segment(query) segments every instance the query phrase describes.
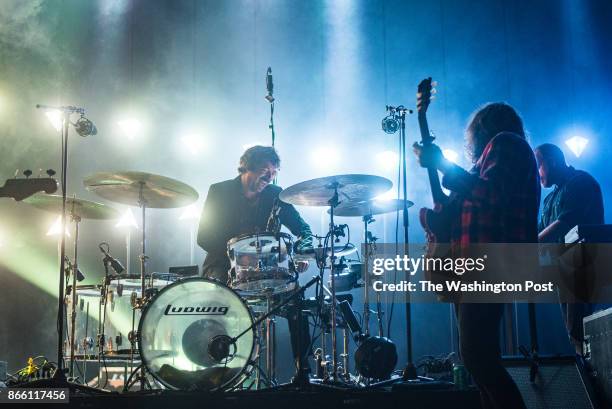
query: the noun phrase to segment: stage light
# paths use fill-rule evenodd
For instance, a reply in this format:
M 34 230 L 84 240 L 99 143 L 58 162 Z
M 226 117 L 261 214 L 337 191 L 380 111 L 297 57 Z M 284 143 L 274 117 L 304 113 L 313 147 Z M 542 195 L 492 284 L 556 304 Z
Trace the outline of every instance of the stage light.
M 314 149 L 311 154 L 311 160 L 312 164 L 322 169 L 327 169 L 327 170 L 335 168 L 339 163 L 339 156 L 338 151 L 335 147 L 331 146 L 327 146 L 325 147 L 319 147 Z
M 183 145 L 188 152 L 193 155 L 197 155 L 203 149 L 204 145 L 202 138 L 198 135 L 193 134 L 189 134 L 182 137 L 181 141 Z
M 192 204 L 184 208 L 183 212 L 179 218 L 179 220 L 196 220 L 200 217 L 200 213 L 198 208 L 196 205 Z
M 589 140 L 581 136 L 576 135 L 570 138 L 565 141 L 566 146 L 572 151 L 577 158 L 581 156 L 585 149 L 589 141 Z
M 118 221 L 115 226 L 116 227 L 132 227 L 136 228 L 138 227 L 133 214 L 131 210 L 131 208 L 127 208 L 126 212 L 123 215 Z
M 62 127 L 62 115 L 61 111 L 57 110 L 49 110 L 44 113 L 51 124 L 57 131 L 61 131 Z
M 456 164 L 458 163 L 459 158 L 459 154 L 455 151 L 451 149 L 445 149 L 442 151 L 445 158 L 450 161 Z
M 141 122 L 136 119 L 130 118 L 129 119 L 125 119 L 118 122 L 118 124 L 124 135 L 130 139 L 132 139 L 141 135 L 143 126 Z
M 379 167 L 386 171 L 390 171 L 396 169 L 398 164 L 399 160 L 398 154 L 392 151 L 384 151 L 376 154 L 376 161 Z
M 374 198 L 375 201 L 383 202 L 392 200 L 397 199 L 397 192 L 395 189 L 391 189 L 386 192 Z
M 59 236 L 61 232 L 62 224 L 62 218 L 63 217 L 59 216 L 49 229 L 47 233 L 45 234 L 48 236 Z M 68 227 L 66 227 L 65 233 L 67 237 L 71 237 L 68 231 Z

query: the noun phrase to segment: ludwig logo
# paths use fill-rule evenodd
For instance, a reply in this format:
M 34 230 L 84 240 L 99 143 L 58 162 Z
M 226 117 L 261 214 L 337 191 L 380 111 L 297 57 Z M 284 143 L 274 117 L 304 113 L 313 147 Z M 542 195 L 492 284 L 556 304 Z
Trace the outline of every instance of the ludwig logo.
M 170 304 L 165 309 L 164 315 L 226 315 L 230 307 L 222 306 L 174 306 Z

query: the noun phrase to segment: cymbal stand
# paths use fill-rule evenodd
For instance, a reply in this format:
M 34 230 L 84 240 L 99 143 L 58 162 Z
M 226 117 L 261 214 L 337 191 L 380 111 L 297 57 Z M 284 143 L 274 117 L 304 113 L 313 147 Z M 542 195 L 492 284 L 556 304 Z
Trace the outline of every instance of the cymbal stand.
M 146 250 L 146 200 L 143 193 L 144 186 L 144 182 L 139 182 L 140 186 L 139 193 L 139 199 L 138 203 L 142 213 L 142 240 L 141 242 L 142 252 L 139 258 L 140 259 L 141 281 L 141 294 L 140 298 L 136 300 L 136 305 L 132 308 L 139 309 L 144 308 L 146 301 L 146 260 L 147 262 Z M 144 390 L 148 382 L 145 371 L 145 366 L 141 364 L 139 373 L 134 382 L 140 382 L 140 390 Z M 132 334 L 135 334 L 135 329 L 132 327 Z
M 373 220 L 372 215 L 365 215 L 362 219 L 364 223 L 364 239 L 365 243 L 364 250 L 364 263 L 363 267 L 364 281 L 364 306 L 363 319 L 364 335 L 368 338 L 370 334 L 370 330 L 369 326 L 370 322 L 370 315 L 369 292 L 370 283 L 369 264 L 369 260 L 370 252 L 369 243 L 368 226 Z
M 70 321 L 70 367 L 69 371 L 70 377 L 74 379 L 75 349 L 76 348 L 75 335 L 76 312 L 77 296 L 76 285 L 78 273 L 78 250 L 79 228 L 79 224 L 81 220 L 81 217 L 75 213 L 74 208 L 75 204 L 73 201 L 70 213 L 71 219 L 75 225 L 74 250 L 74 260 L 72 264 L 72 290 L 71 288 L 72 305 Z
M 331 378 L 333 382 L 338 381 L 337 377 L 338 357 L 336 333 L 337 323 L 336 308 L 335 308 L 337 301 L 336 297 L 335 274 L 334 269 L 335 257 L 334 250 L 335 236 L 334 209 L 339 205 L 338 194 L 339 182 L 333 182 L 330 187 L 335 191 L 332 197 L 328 202 L 330 207 L 330 250 L 330 273 L 331 295 L 331 331 L 332 353 L 332 369 L 333 373 Z
M 275 319 L 270 315 L 265 322 L 266 344 L 266 366 L 267 376 L 270 386 L 277 384 L 276 377 L 276 324 Z M 266 302 L 267 304 L 267 313 L 270 313 L 271 309 L 271 298 L 269 295 Z
M 98 309 L 98 331 L 96 341 L 98 352 L 98 380 L 97 387 L 101 388 L 100 382 L 101 378 L 100 375 L 102 366 L 100 361 L 104 359 L 104 351 L 106 343 L 105 334 L 105 328 L 106 312 L 108 292 L 107 292 L 109 281 L 109 264 L 105 258 L 103 261 L 105 272 L 104 280 L 102 285 L 100 301 Z M 108 372 L 106 375 L 108 380 Z

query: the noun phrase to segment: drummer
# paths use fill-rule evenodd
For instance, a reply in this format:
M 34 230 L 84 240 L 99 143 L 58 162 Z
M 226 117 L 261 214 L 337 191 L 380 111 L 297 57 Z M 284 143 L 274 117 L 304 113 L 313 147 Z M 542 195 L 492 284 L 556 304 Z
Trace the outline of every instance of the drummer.
M 297 238 L 297 252 L 307 252 L 312 250 L 312 235 L 310 227 L 302 218 L 293 206 L 277 200 L 282 189 L 271 183 L 276 176 L 280 166 L 280 159 L 274 147 L 254 146 L 245 151 L 240 160 L 237 177 L 210 185 L 200 221 L 198 233 L 198 243 L 207 253 L 203 266 L 203 276 L 227 283 L 229 278 L 230 261 L 227 254 L 227 244 L 230 239 L 245 234 L 252 234 L 266 231 L 269 219 L 276 202 L 280 208 L 278 215 L 280 223 L 288 228 Z M 302 331 L 297 331 L 297 313 L 301 309 L 293 307 L 287 315 L 295 359 L 297 355 L 297 334 L 301 333 L 301 343 L 303 355 L 301 368 L 309 368 L 307 360 L 310 338 L 307 319 L 302 319 Z

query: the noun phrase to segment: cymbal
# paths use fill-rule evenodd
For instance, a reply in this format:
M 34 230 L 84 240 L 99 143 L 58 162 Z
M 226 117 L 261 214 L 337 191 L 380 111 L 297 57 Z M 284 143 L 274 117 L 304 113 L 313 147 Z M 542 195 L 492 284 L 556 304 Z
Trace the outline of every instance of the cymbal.
M 280 193 L 279 198 L 284 202 L 296 205 L 315 206 L 329 206 L 329 200 L 334 196 L 334 188 L 337 187 L 339 202 L 357 202 L 369 200 L 389 190 L 392 186 L 392 182 L 385 178 L 379 176 L 359 174 L 346 174 L 319 178 L 301 182 L 287 188 Z
M 68 197 L 66 200 L 66 208 L 67 214 L 73 213 L 83 219 L 91 219 L 104 220 L 117 219 L 120 213 L 115 209 L 107 205 L 83 199 L 73 198 Z M 58 195 L 37 194 L 23 200 L 26 203 L 39 209 L 55 213 L 62 213 L 62 196 Z
M 404 204 L 404 200 L 396 199 L 391 200 L 371 200 L 357 203 L 345 202 L 334 209 L 334 215 L 341 217 L 360 217 L 368 215 L 375 215 L 398 211 L 399 210 L 403 210 Z M 406 200 L 407 208 L 412 207 L 414 204 L 411 200 Z
M 122 171 L 120 172 L 101 172 L 91 175 L 84 180 L 84 184 L 87 189 L 108 200 L 119 203 L 140 207 L 140 196 L 142 192 L 146 208 L 174 208 L 186 206 L 198 200 L 198 193 L 190 186 L 177 180 L 163 176 L 144 172 L 130 171 Z

